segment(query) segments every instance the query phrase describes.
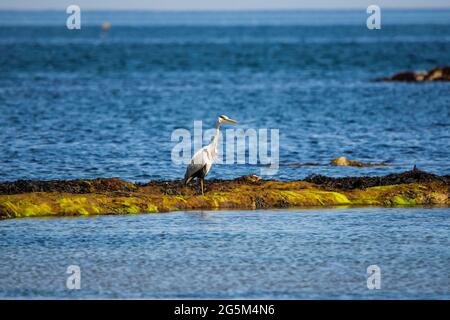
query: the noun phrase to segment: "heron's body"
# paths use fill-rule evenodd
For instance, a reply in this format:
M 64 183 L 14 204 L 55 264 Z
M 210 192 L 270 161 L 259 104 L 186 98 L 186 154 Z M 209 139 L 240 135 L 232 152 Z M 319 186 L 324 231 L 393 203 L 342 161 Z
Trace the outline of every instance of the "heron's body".
M 187 184 L 193 179 L 196 178 L 200 180 L 201 186 L 202 194 L 204 194 L 203 187 L 204 179 L 209 172 L 216 157 L 217 151 L 217 146 L 220 133 L 220 127 L 223 122 L 237 123 L 236 121 L 229 118 L 225 116 L 219 116 L 216 123 L 216 131 L 211 143 L 207 146 L 203 147 L 196 152 L 192 158 L 187 168 L 184 179 L 184 183 Z

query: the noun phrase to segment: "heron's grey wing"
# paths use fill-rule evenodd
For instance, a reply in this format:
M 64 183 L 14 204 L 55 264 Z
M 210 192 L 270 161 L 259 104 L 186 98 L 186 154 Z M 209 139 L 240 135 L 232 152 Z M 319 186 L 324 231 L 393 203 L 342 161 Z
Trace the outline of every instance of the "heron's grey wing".
M 204 148 L 202 148 L 194 154 L 186 170 L 184 181 L 187 184 L 198 171 L 203 169 L 207 162 L 207 157 L 206 157 Z
M 189 183 L 189 182 L 197 172 L 203 169 L 204 165 L 196 164 L 189 164 L 186 171 L 184 179 L 184 183 L 186 184 Z

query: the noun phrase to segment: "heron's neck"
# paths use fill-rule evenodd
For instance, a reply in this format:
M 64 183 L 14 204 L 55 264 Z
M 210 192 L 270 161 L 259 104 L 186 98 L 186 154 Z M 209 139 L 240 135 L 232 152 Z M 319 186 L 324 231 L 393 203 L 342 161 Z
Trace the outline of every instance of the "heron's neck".
M 220 123 L 216 123 L 215 130 L 216 128 L 216 131 L 213 137 L 212 141 L 210 145 L 211 149 L 211 152 L 213 153 L 214 157 L 217 151 L 217 146 L 220 134 L 220 128 L 221 124 Z

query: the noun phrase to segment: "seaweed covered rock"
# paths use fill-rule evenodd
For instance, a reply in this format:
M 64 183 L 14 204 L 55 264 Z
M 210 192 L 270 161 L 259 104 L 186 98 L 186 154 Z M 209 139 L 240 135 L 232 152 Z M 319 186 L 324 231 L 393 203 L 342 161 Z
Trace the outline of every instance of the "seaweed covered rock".
M 231 180 L 207 180 L 205 186 L 205 194 L 201 195 L 200 185 L 195 182 L 186 187 L 181 181 L 152 181 L 148 183 L 136 185 L 116 178 L 108 179 L 57 181 L 21 181 L 0 183 L 0 219 L 22 217 L 127 214 L 161 212 L 184 210 L 253 209 L 281 208 L 315 206 L 370 205 L 384 206 L 401 205 L 428 205 L 432 204 L 449 205 L 449 176 L 436 176 L 416 169 L 412 171 L 380 177 L 359 177 L 333 178 L 317 175 L 309 177 L 303 181 L 286 181 L 264 180 L 257 176 L 251 175 Z
M 60 180 L 48 181 L 20 180 L 13 182 L 4 182 L 0 183 L 0 194 L 12 194 L 38 192 L 63 192 L 77 194 L 91 193 L 95 192 L 118 191 L 129 192 L 136 189 L 135 185 L 117 178 L 98 178 L 93 180 L 72 180 L 64 181 Z
M 450 182 L 448 176 L 439 176 L 419 170 L 415 166 L 412 170 L 398 174 L 394 174 L 378 177 L 371 176 L 353 177 L 346 177 L 338 178 L 328 177 L 321 175 L 313 175 L 309 176 L 304 180 L 326 189 L 339 190 L 366 189 L 371 187 L 382 186 L 406 184 L 437 183 L 444 185 L 449 185 Z

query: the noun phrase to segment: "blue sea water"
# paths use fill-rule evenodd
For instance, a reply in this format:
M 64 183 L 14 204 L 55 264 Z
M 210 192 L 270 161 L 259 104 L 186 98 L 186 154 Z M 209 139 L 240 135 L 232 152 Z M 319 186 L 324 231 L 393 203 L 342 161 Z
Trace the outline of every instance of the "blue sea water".
M 82 218 L 22 219 L 2 221 L 0 226 L 0 298 L 170 298 L 319 299 L 450 299 L 450 262 L 449 213 L 447 208 L 417 208 L 353 209 L 259 211 L 213 211 Z M 81 273 L 81 290 L 69 290 L 66 286 L 68 265 L 80 266 Z M 381 288 L 370 290 L 367 286 L 367 267 L 377 264 L 381 273 Z
M 237 128 L 267 128 L 280 129 L 280 163 L 320 163 L 321 167 L 281 167 L 275 179 L 300 179 L 314 172 L 334 176 L 357 175 L 377 175 L 408 170 L 415 164 L 421 169 L 440 174 L 450 174 L 450 87 L 448 83 L 409 84 L 372 82 L 371 80 L 405 70 L 423 70 L 450 64 L 450 10 L 429 11 L 387 10 L 382 12 L 382 30 L 367 30 L 365 11 L 223 12 L 82 12 L 82 30 L 68 30 L 65 25 L 66 14 L 58 12 L 0 12 L 0 180 L 90 178 L 115 176 L 134 181 L 182 178 L 185 167 L 172 164 L 171 151 L 177 142 L 170 141 L 173 130 L 179 128 L 193 129 L 193 120 L 203 120 L 206 128 L 212 127 L 218 115 L 225 114 L 240 121 Z M 231 178 L 260 171 L 258 165 L 218 165 L 209 173 L 212 178 Z M 338 156 L 372 162 L 388 161 L 391 167 L 337 168 L 328 166 L 329 161 Z M 102 32 L 101 21 L 109 21 L 112 29 Z
M 70 31 L 65 28 L 65 12 L 0 12 L 0 180 L 117 177 L 134 181 L 182 178 L 185 168 L 171 163 L 172 133 L 175 128 L 192 129 L 194 120 L 202 120 L 210 127 L 220 113 L 239 120 L 238 128 L 274 128 L 280 130 L 280 163 L 321 163 L 316 167 L 280 167 L 275 179 L 300 179 L 314 172 L 331 176 L 388 174 L 408 170 L 415 164 L 422 169 L 439 174 L 450 174 L 450 87 L 448 83 L 407 84 L 374 82 L 370 80 L 404 70 L 423 70 L 450 64 L 450 10 L 430 11 L 387 10 L 382 12 L 382 29 L 369 31 L 365 23 L 366 12 L 354 11 L 242 12 L 82 12 L 82 30 Z M 411 298 L 450 299 L 449 208 L 342 208 L 338 209 L 199 212 L 86 218 L 24 219 L 0 221 L 0 298 L 325 298 L 398 299 Z M 232 178 L 261 171 L 258 165 L 216 165 L 210 173 L 210 178 Z M 388 161 L 388 167 L 349 168 L 328 166 L 329 160 L 342 155 L 355 160 L 374 162 Z M 82 271 L 82 290 L 70 291 L 65 286 L 67 265 L 79 265 Z M 382 289 L 368 291 L 366 268 L 374 263 L 382 269 Z M 101 21 L 110 21 L 111 30 L 100 30 Z

